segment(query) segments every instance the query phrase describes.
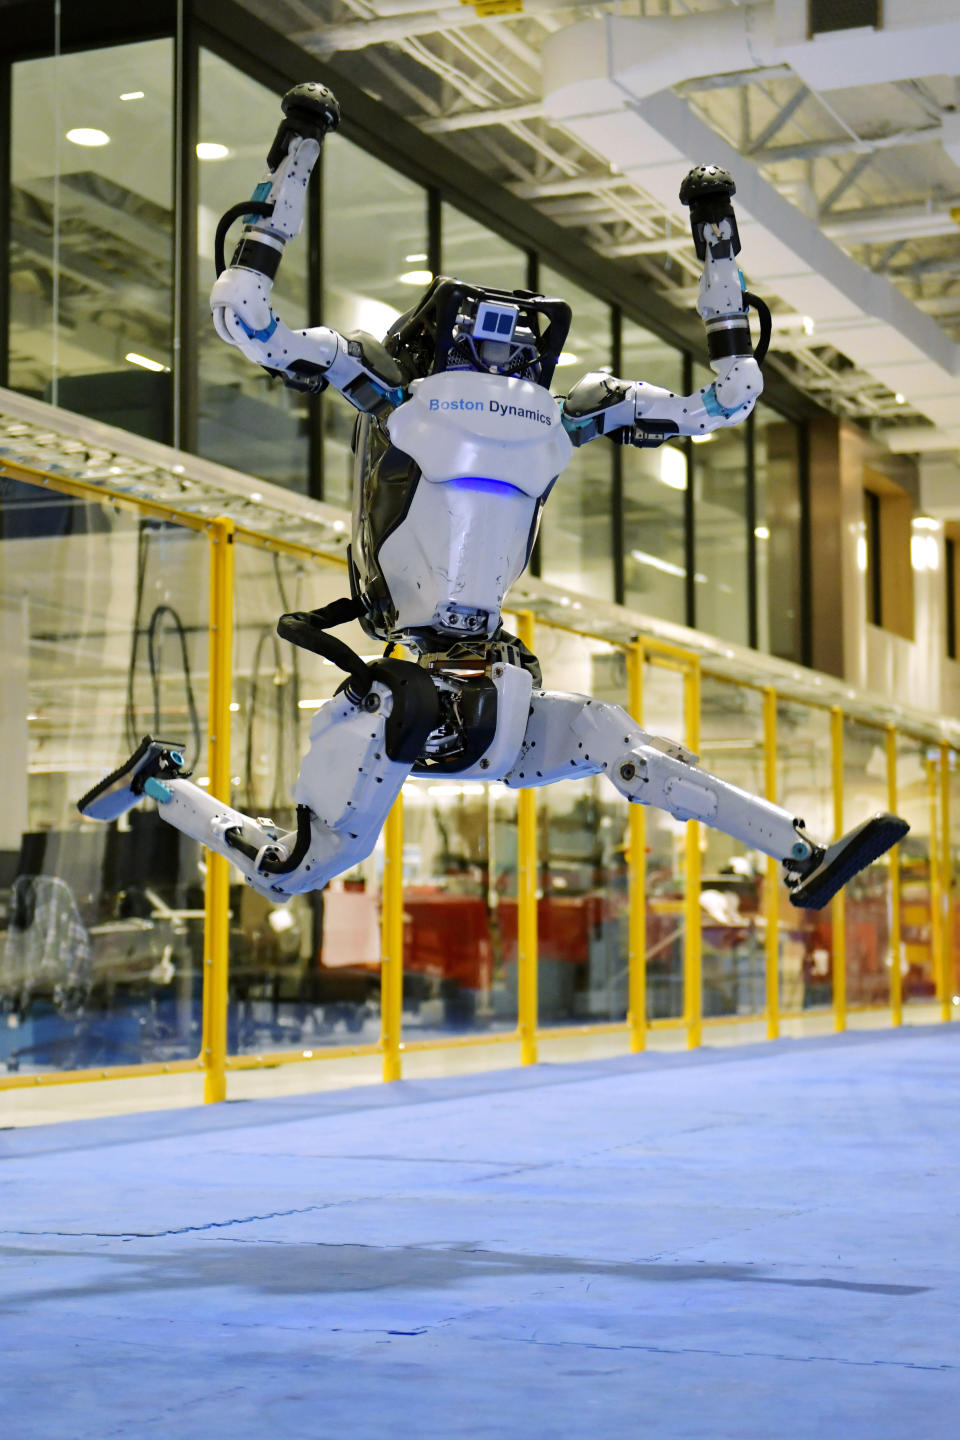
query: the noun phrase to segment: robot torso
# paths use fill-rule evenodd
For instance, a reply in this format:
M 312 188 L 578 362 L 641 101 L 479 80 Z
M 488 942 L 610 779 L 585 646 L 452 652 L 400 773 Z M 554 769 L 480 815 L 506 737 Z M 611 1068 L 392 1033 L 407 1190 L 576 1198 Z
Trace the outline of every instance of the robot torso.
M 369 628 L 379 639 L 410 639 L 422 646 L 443 648 L 453 640 L 490 638 L 498 630 L 503 596 L 528 564 L 545 498 L 572 455 L 572 445 L 562 425 L 560 406 L 547 389 L 529 380 L 465 370 L 449 370 L 411 382 L 410 398 L 381 422 L 364 416 L 359 425 L 356 442 L 352 557 L 357 585 L 368 604 Z

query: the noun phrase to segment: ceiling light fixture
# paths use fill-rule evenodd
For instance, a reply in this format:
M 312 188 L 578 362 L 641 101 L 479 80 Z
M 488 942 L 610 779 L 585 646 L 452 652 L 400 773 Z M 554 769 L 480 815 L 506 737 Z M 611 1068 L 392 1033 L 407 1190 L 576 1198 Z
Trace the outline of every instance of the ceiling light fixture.
M 66 139 L 70 142 L 80 146 L 89 147 L 99 147 L 110 143 L 110 136 L 100 129 L 79 127 L 66 131 Z
M 230 152 L 227 146 L 217 142 L 199 142 L 196 146 L 196 154 L 199 160 L 218 160 L 226 158 Z
M 124 102 L 137 100 L 144 98 L 145 93 L 141 89 L 120 94 L 119 99 Z
M 124 357 L 126 361 L 152 372 L 168 372 L 170 367 L 163 364 L 149 357 L 144 356 L 134 352 L 128 352 Z
M 398 277 L 400 282 L 409 285 L 421 285 L 428 284 L 434 279 L 433 272 L 427 269 L 414 269 L 403 273 Z
M 558 367 L 570 365 L 578 362 L 580 357 L 576 353 L 568 351 L 562 350 L 559 355 L 556 362 Z
M 406 255 L 404 258 L 405 262 L 413 264 L 426 261 L 428 257 L 426 252 L 415 252 Z
M 672 446 L 666 445 L 661 450 L 659 455 L 660 471 L 658 478 L 662 484 L 675 490 L 682 491 L 687 488 L 687 470 L 686 457 L 682 451 Z

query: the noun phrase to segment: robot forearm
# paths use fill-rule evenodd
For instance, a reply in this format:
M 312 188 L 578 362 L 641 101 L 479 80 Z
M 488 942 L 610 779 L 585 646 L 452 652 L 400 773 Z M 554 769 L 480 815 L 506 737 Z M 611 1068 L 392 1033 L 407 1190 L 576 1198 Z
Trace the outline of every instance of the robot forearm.
M 643 448 L 657 446 L 672 437 L 703 434 L 725 426 L 738 424 L 747 418 L 764 386 L 758 362 L 750 355 L 711 362 L 718 379 L 690 395 L 679 395 L 643 381 L 625 381 L 597 371 L 584 377 L 567 396 L 563 408 L 563 423 L 575 447 L 603 435 L 620 442 Z
M 266 176 L 254 190 L 242 237 L 229 267 L 220 269 L 209 299 L 217 335 L 292 388 L 319 393 L 330 384 L 361 411 L 381 414 L 396 406 L 402 398 L 401 378 L 387 357 L 370 357 L 362 337 L 348 339 L 323 326 L 293 332 L 276 314 L 271 303 L 272 289 L 286 243 L 298 235 L 302 227 L 308 183 L 319 155 L 323 136 L 339 123 L 339 108 L 332 94 L 320 85 L 300 85 L 283 97 L 284 118 L 268 154 Z M 218 232 L 218 265 L 226 223 L 244 208 L 239 204 L 226 214 Z
M 731 198 L 736 189 L 730 175 L 715 166 L 700 166 L 688 173 L 680 192 L 681 201 L 689 206 L 694 245 L 703 265 L 697 308 L 706 328 L 709 359 L 717 380 L 686 397 L 640 381 L 622 381 L 598 372 L 588 375 L 576 385 L 564 402 L 564 425 L 576 446 L 602 435 L 641 447 L 657 446 L 673 436 L 697 435 L 744 421 L 764 388 L 760 365 L 765 354 L 769 313 L 760 301 L 745 294 L 737 261 L 740 244 Z M 753 351 L 746 301 L 754 301 L 761 312 L 761 345 Z

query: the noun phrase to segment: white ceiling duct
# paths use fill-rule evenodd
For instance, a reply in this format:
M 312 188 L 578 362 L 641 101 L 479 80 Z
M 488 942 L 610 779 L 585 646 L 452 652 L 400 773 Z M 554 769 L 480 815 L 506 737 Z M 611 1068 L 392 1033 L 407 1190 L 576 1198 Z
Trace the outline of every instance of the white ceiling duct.
M 753 164 L 713 131 L 669 87 L 691 79 L 787 62 L 810 87 L 818 90 L 960 71 L 960 7 L 955 0 L 884 0 L 882 29 L 831 32 L 807 39 L 805 7 L 788 0 L 673 18 L 628 19 L 612 16 L 580 22 L 548 38 L 543 51 L 545 112 L 676 215 L 685 216 L 678 199 L 679 183 L 689 163 L 716 162 L 734 173 L 745 269 L 754 288 L 766 287 L 816 323 L 816 333 L 893 391 L 902 393 L 916 410 L 942 428 L 941 446 L 960 445 L 960 347 L 886 279 L 863 268 L 826 236 L 818 223 L 786 200 Z

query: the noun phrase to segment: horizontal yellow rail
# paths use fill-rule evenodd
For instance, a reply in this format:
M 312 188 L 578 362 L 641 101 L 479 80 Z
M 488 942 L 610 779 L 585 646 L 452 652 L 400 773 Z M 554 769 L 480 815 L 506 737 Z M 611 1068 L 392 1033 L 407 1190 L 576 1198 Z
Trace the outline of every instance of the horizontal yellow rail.
M 646 1022 L 646 946 L 643 813 L 641 807 L 630 808 L 629 1015 L 624 1019 L 540 1026 L 538 1015 L 537 970 L 537 818 L 534 791 L 520 791 L 518 861 L 518 1021 L 514 1029 L 404 1038 L 402 992 L 403 903 L 399 809 L 392 822 L 387 985 L 383 995 L 384 1034 L 377 1042 L 226 1054 L 228 890 L 222 872 L 212 890 L 206 931 L 209 975 L 203 1017 L 203 1053 L 192 1059 L 0 1076 L 0 1090 L 25 1090 L 67 1084 L 206 1072 L 207 1099 L 223 1098 L 227 1073 L 338 1059 L 381 1058 L 386 1076 L 399 1077 L 402 1054 L 519 1045 L 523 1063 L 536 1063 L 538 1042 L 626 1035 L 630 1050 L 642 1048 L 647 1032 L 686 1032 L 687 1044 L 698 1045 L 702 1030 L 766 1024 L 771 1039 L 783 1021 L 823 1019 L 841 1029 L 850 1014 L 883 1014 L 885 1005 L 845 1004 L 843 898 L 835 906 L 835 1004 L 778 1011 L 777 893 L 769 883 L 765 908 L 769 921 L 765 952 L 766 1012 L 708 1017 L 701 1016 L 699 828 L 689 825 L 685 850 L 686 893 L 676 909 L 685 916 L 684 1012 Z M 123 512 L 164 521 L 207 536 L 218 559 L 211 608 L 211 780 L 211 793 L 229 794 L 228 731 L 233 663 L 230 630 L 236 587 L 225 553 L 231 541 L 311 564 L 344 566 L 344 556 L 160 501 L 144 499 L 118 487 L 50 473 L 13 461 L 0 461 L 0 476 Z M 766 756 L 765 789 L 771 799 L 776 794 L 776 692 L 761 681 L 735 677 L 713 668 L 710 657 L 672 642 L 646 635 L 631 642 L 576 625 L 576 619 L 547 618 L 512 609 L 520 636 L 534 649 L 534 627 L 576 637 L 628 655 L 629 700 L 639 719 L 643 662 L 685 676 L 685 735 L 690 749 L 698 749 L 700 716 L 699 676 L 764 694 Z M 955 977 L 951 901 L 955 882 L 949 832 L 949 766 L 956 753 L 941 744 L 938 777 L 930 770 L 931 855 L 939 1001 L 944 1018 L 950 1018 Z M 833 803 L 837 829 L 843 824 L 843 707 L 816 698 L 815 690 L 804 703 L 811 709 L 831 711 Z M 901 733 L 927 746 L 924 737 L 858 717 L 858 722 L 886 732 L 891 809 L 896 796 L 896 740 Z M 894 964 L 897 975 L 901 902 L 898 871 L 891 871 Z M 896 979 L 890 990 L 895 1023 L 900 1006 Z

